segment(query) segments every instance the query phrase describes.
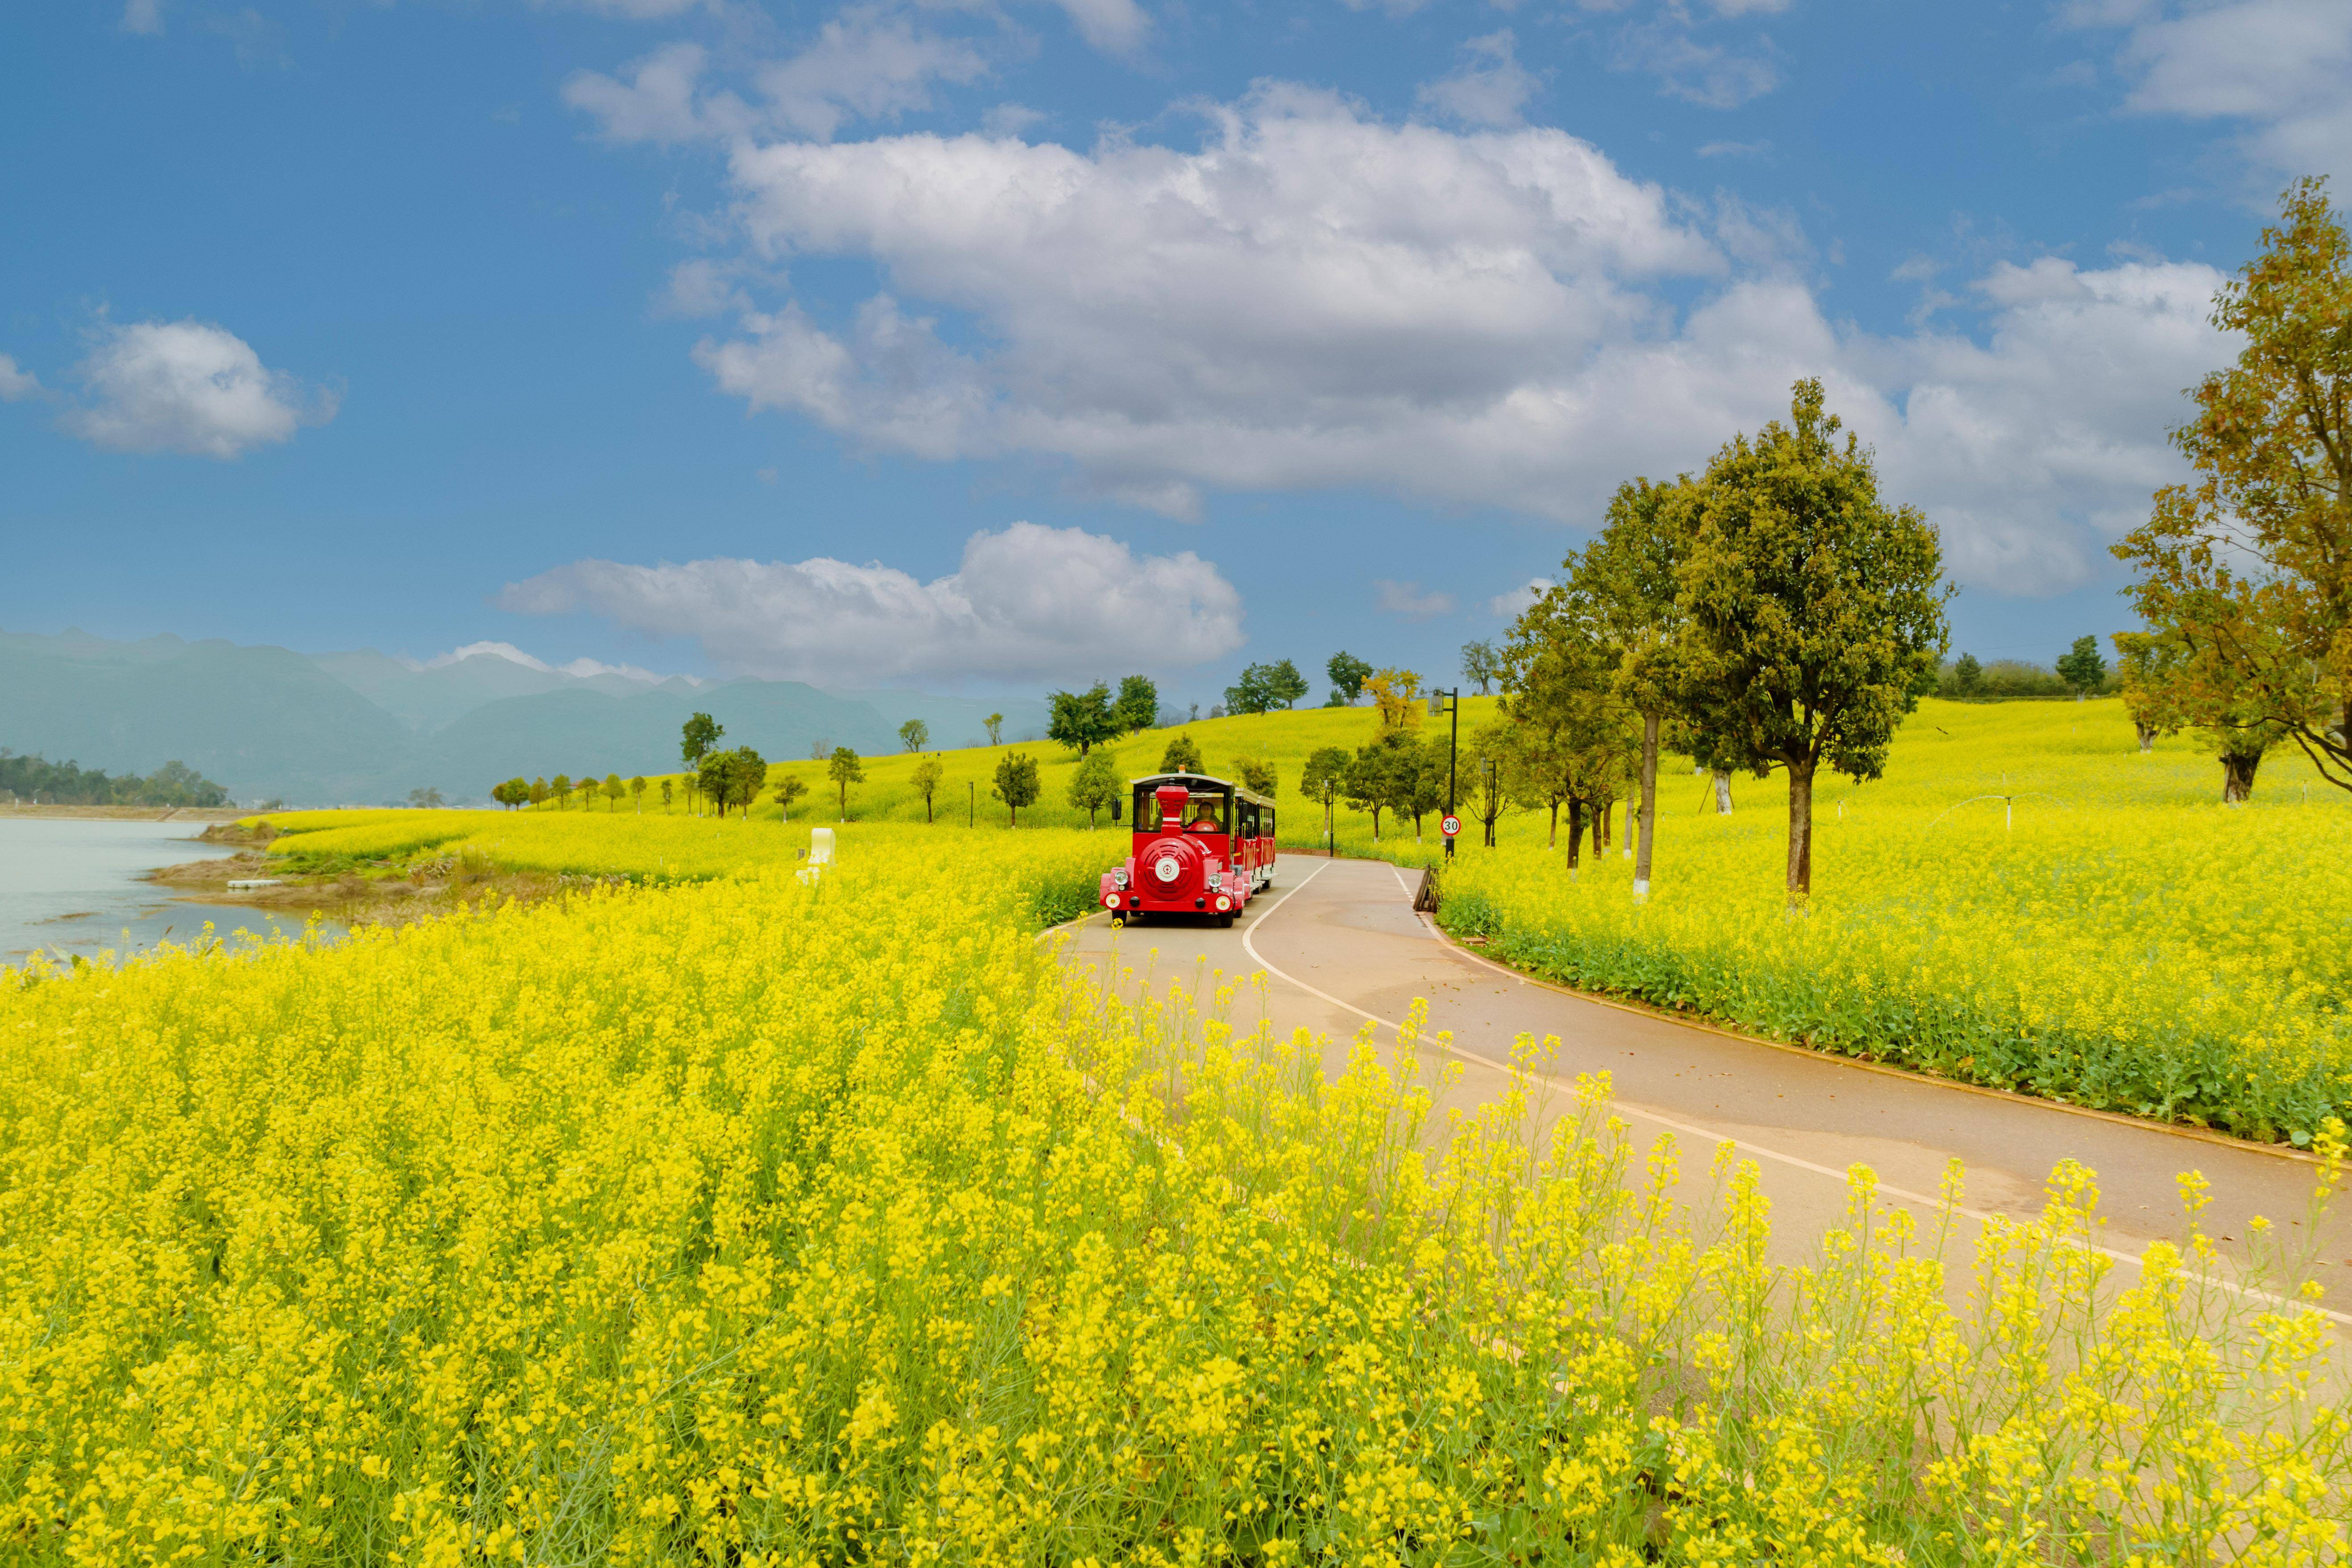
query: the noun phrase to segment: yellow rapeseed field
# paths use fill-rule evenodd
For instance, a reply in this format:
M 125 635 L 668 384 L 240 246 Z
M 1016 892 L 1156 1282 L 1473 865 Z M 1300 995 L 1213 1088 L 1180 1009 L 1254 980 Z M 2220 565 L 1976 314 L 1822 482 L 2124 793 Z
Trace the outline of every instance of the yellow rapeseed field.
M 1849 1220 L 1802 1269 L 1767 1263 L 1765 1204 L 1727 1152 L 1686 1183 L 1671 1145 L 1631 1149 L 1597 1083 L 1554 1121 L 1524 1088 L 1475 1115 L 1434 1124 L 1410 1041 L 1323 1081 L 1318 1042 L 1252 1027 L 1249 991 L 1221 977 L 1132 1009 L 1058 964 L 1034 933 L 1074 835 L 846 837 L 841 864 L 808 883 L 781 857 L 733 878 L 595 889 L 315 946 L 184 953 L 29 975 L 0 988 L 0 1539 L 13 1561 L 47 1563 L 1137 1563 L 2339 1562 L 2352 1458 L 2321 1318 L 2218 1289 L 2210 1247 L 2158 1247 L 2133 1279 L 2085 1247 L 2095 1194 L 2086 1173 L 2062 1166 L 2046 1216 L 1966 1241 L 1879 1207 L 1858 1168 Z
M 1683 773 L 1664 781 L 1653 897 L 1633 902 L 1630 862 L 1614 851 L 1570 878 L 1538 830 L 1507 833 L 1494 851 L 1465 847 L 1445 883 L 1444 923 L 1486 936 L 1507 960 L 1582 986 L 1709 1013 L 1784 1037 L 2100 1108 L 2306 1143 L 2325 1119 L 2352 1108 L 2352 798 L 2326 785 L 2291 747 L 2271 757 L 2252 805 L 2221 805 L 2218 764 L 2186 737 L 2140 755 L 2114 703 L 1930 704 L 1905 727 L 1883 781 L 1821 787 L 1811 914 L 1787 919 L 1781 888 L 1786 785 L 1737 780 L 1733 816 L 1713 816 L 1707 781 Z

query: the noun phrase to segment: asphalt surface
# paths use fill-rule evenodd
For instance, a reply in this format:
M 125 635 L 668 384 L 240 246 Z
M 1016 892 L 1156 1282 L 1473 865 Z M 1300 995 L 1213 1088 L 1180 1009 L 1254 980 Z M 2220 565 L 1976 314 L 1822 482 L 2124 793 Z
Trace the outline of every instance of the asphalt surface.
M 2179 1176 L 2195 1170 L 2211 1184 L 2202 1225 L 2227 1254 L 2242 1258 L 2254 1215 L 2267 1215 L 2288 1247 L 2307 1255 L 2331 1309 L 2352 1309 L 2352 1215 L 2332 1211 L 2306 1234 L 2315 1164 L 2251 1145 L 1888 1070 L 1600 1002 L 1504 970 L 1440 935 L 1412 906 L 1408 874 L 1382 862 L 1289 857 L 1233 928 L 1156 921 L 1117 931 L 1100 912 L 1070 933 L 1066 961 L 1118 967 L 1124 984 L 1210 988 L 1264 973 L 1265 1016 L 1285 1033 L 1299 1026 L 1327 1037 L 1326 1070 L 1336 1070 L 1350 1040 L 1368 1020 L 1386 1045 L 1418 1000 L 1428 1004 L 1428 1057 L 1449 1050 L 1463 1070 L 1442 1104 L 1473 1105 L 1497 1096 L 1517 1038 L 1557 1037 L 1559 1047 L 1548 1074 L 1559 1111 L 1577 1074 L 1607 1073 L 1638 1145 L 1670 1132 L 1682 1151 L 1684 1192 L 1703 1189 L 1709 1156 L 1725 1139 L 1755 1162 L 1773 1206 L 1775 1252 L 1795 1260 L 1845 1214 L 1849 1165 L 1872 1166 L 1883 1198 L 1932 1215 L 1951 1161 L 1965 1170 L 1961 1213 L 1972 1223 L 1994 1213 L 2029 1219 L 2042 1210 L 2053 1165 L 2070 1158 L 2096 1173 L 2103 1249 L 2127 1259 L 2153 1240 L 2185 1235 Z M 1244 1026 L 1256 1022 L 1250 997 L 1234 1010 Z

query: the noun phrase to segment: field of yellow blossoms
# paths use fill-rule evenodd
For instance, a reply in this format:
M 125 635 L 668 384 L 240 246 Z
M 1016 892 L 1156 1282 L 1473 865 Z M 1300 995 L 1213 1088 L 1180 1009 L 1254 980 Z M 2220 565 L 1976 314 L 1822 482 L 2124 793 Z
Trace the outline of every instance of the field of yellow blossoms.
M 1442 920 L 1457 933 L 1484 934 L 1508 961 L 1580 986 L 1716 1016 L 1777 1037 L 2090 1106 L 2306 1144 L 2327 1116 L 2352 1116 L 2352 797 L 2326 784 L 2290 746 L 2272 753 L 2248 805 L 2220 805 L 2218 764 L 2187 736 L 2139 754 L 2115 703 L 1928 704 L 1904 728 L 1883 781 L 1822 782 L 1810 916 L 1784 918 L 1785 784 L 1738 778 L 1734 815 L 1714 816 L 1706 779 L 1664 778 L 1652 898 L 1635 905 L 1629 861 L 1615 850 L 1570 877 L 1538 830 L 1507 833 L 1493 851 L 1465 846 L 1447 879 Z
M 845 835 L 840 864 L 807 883 L 783 828 L 774 852 L 700 880 L 688 837 L 646 840 L 646 879 L 354 935 L 343 944 L 222 948 L 9 977 L 0 987 L 0 1550 L 26 1563 L 1812 1563 L 2342 1562 L 2352 1450 L 2319 1312 L 2221 1290 L 2203 1241 L 2126 1269 L 2089 1248 L 2090 1178 L 2062 1167 L 2042 1221 L 1947 1235 L 1880 1207 L 1857 1169 L 1849 1221 L 1800 1269 L 1769 1264 L 1755 1174 L 1717 1152 L 1630 1147 L 1598 1084 L 1555 1122 L 1523 1091 L 1469 1118 L 1435 1120 L 1410 1040 L 1325 1082 L 1318 1043 L 1255 1027 L 1246 984 L 1125 1005 L 1055 963 L 1040 921 L 1082 895 L 1100 853 L 1085 834 Z M 559 841 L 506 822 L 508 853 L 594 870 Z

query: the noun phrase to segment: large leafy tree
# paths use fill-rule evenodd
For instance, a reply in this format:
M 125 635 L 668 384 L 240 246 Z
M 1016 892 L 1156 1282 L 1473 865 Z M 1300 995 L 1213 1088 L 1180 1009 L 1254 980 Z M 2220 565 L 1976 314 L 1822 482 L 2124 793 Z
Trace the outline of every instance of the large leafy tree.
M 1108 683 L 1098 681 L 1085 692 L 1056 691 L 1049 694 L 1050 717 L 1046 736 L 1076 750 L 1083 758 L 1095 745 L 1116 739 L 1121 732 Z
M 1764 773 L 1785 768 L 1790 786 L 1786 886 L 1793 906 L 1811 893 L 1813 782 L 1823 764 L 1859 782 L 1880 776 L 1895 728 L 1936 671 L 1948 640 L 1938 534 L 1916 509 L 1884 504 L 1870 456 L 1825 408 L 1822 384 L 1810 378 L 1795 384 L 1790 420 L 1729 441 L 1706 467 L 1686 554 L 1676 569 L 1678 607 L 1686 624 L 1676 652 L 1675 689 L 1702 764 Z
M 1545 804 L 1552 809 L 1554 845 L 1559 806 L 1569 809 L 1568 868 L 1576 869 L 1589 816 L 1597 829 L 1601 805 L 1615 796 L 1641 743 L 1637 718 L 1619 675 L 1626 650 L 1612 639 L 1605 583 L 1571 556 L 1568 576 L 1521 616 L 1504 651 L 1504 710 L 1519 732 L 1496 753 L 1503 767 L 1502 783 L 1526 805 Z
M 1123 678 L 1112 706 L 1113 719 L 1121 734 L 1139 732 L 1156 726 L 1159 709 L 1159 697 L 1156 683 L 1147 677 L 1138 674 Z
M 1351 705 L 1360 700 L 1366 684 L 1373 673 L 1373 667 L 1365 660 L 1342 650 L 1334 654 L 1327 663 L 1326 670 L 1336 706 Z
M 1423 750 L 1403 729 L 1383 728 L 1371 742 L 1361 748 L 1349 764 L 1341 785 L 1349 806 L 1371 816 L 1375 843 L 1380 839 L 1381 816 L 1389 810 L 1410 812 L 1420 773 Z
M 902 752 L 911 753 L 922 752 L 928 747 L 929 731 L 927 723 L 919 719 L 910 719 L 900 725 L 898 731 Z
M 1074 771 L 1067 790 L 1067 800 L 1071 807 L 1087 812 L 1090 828 L 1097 826 L 1097 814 L 1119 799 L 1124 792 L 1124 782 L 1108 751 L 1098 751 L 1081 761 Z
M 2197 413 L 2173 437 L 2200 477 L 2158 492 L 2149 521 L 2114 548 L 2137 573 L 2128 593 L 2147 626 L 2183 648 L 2197 683 L 2185 693 L 2197 722 L 2232 728 L 2267 727 L 2294 740 L 2330 783 L 2352 791 L 2352 242 L 2318 179 L 2304 179 L 2284 194 L 2280 221 L 2263 230 L 2262 249 L 2218 295 L 2212 321 L 2244 342 L 2235 364 L 2208 376 L 2193 394 Z
M 1494 682 L 1503 674 L 1502 661 L 1493 643 L 1484 640 L 1474 640 L 1464 645 L 1461 650 L 1463 678 L 1475 686 L 1480 695 L 1490 695 Z
M 1292 707 L 1309 689 L 1293 662 L 1286 658 L 1266 663 L 1254 663 L 1245 667 L 1236 684 L 1224 689 L 1225 708 L 1234 714 L 1261 713 Z
M 865 781 L 861 757 L 855 750 L 846 746 L 836 746 L 832 752 L 827 764 L 828 774 L 837 786 L 841 821 L 846 822 L 846 796 L 849 786 Z
M 1343 792 L 1350 758 L 1343 748 L 1327 745 L 1312 752 L 1303 764 L 1299 788 L 1303 795 L 1320 804 L 1325 812 L 1327 848 L 1333 845 L 1331 816 L 1334 805 Z
M 999 762 L 994 773 L 992 795 L 1008 805 L 1010 825 L 1017 826 L 1018 809 L 1036 802 L 1041 789 L 1038 765 L 1034 757 L 1024 752 L 1013 751 Z
M 2086 635 L 2075 639 L 2067 652 L 2055 661 L 2055 672 L 2080 701 L 2104 683 L 2107 673 L 2105 662 L 2098 649 L 2096 637 Z

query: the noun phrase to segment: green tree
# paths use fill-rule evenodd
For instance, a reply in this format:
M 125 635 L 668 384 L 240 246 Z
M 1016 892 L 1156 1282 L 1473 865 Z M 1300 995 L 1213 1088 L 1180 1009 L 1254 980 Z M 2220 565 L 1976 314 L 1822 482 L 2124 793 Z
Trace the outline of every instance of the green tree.
M 1465 803 L 1473 817 L 1482 825 L 1484 847 L 1496 847 L 1496 826 L 1507 802 L 1517 730 L 1507 720 L 1487 722 L 1474 732 L 1462 762 L 1467 771 Z
M 809 792 L 809 784 L 797 773 L 786 773 L 775 784 L 770 797 L 780 806 L 780 821 L 789 822 L 789 814 L 793 805 Z
M 988 736 L 989 745 L 992 748 L 1000 743 L 1000 731 L 1005 717 L 999 711 L 987 716 L 983 722 Z
M 1035 803 L 1041 791 L 1037 761 L 1024 752 L 1013 750 L 1002 759 L 995 769 L 992 795 L 1009 806 L 1009 825 L 1017 826 L 1018 809 Z
M 512 810 L 532 799 L 529 781 L 516 776 L 497 785 L 491 791 L 491 799 Z
M 1197 742 L 1188 732 L 1180 731 L 1168 741 L 1160 761 L 1160 771 L 1164 773 L 1200 773 L 1205 769 Z
M 681 725 L 681 757 L 689 771 L 698 768 L 702 758 L 711 752 L 724 733 L 724 729 L 708 713 L 695 712 Z
M 568 774 L 559 773 L 549 783 L 549 789 L 558 804 L 559 810 L 568 807 L 568 799 L 573 785 Z
M 2271 728 L 2295 742 L 2330 783 L 2352 791 L 2352 238 L 2326 199 L 2324 179 L 2303 179 L 2283 194 L 2280 220 L 2262 232 L 2262 249 L 2218 295 L 2212 321 L 2243 344 L 2234 365 L 2208 376 L 2195 391 L 2196 413 L 2172 437 L 2200 477 L 2158 492 L 2150 521 L 2113 548 L 2137 574 L 2128 593 L 2146 624 L 2179 640 L 2186 656 L 2181 696 L 2200 725 Z
M 2055 661 L 2056 672 L 2080 701 L 2101 686 L 2106 677 L 2106 668 L 2095 637 L 2086 635 L 2075 639 L 2068 651 Z
M 922 752 L 928 746 L 929 733 L 927 723 L 919 719 L 910 719 L 900 726 L 898 731 L 902 752 L 911 753 Z
M 1953 694 L 1960 700 L 1970 700 L 1981 693 L 1985 679 L 1982 664 L 1970 653 L 1963 652 L 1952 667 L 1952 679 Z
M 1277 775 L 1273 764 L 1254 756 L 1241 755 L 1234 759 L 1233 766 L 1241 783 L 1246 789 L 1270 799 L 1276 795 Z
M 1244 668 L 1236 685 L 1224 689 L 1225 708 L 1234 714 L 1258 713 L 1291 708 L 1308 690 L 1307 684 L 1292 661 L 1286 658 L 1276 661 L 1250 664 Z
M 1113 719 L 1120 734 L 1139 732 L 1156 726 L 1159 703 L 1156 683 L 1140 674 L 1123 677 L 1113 707 Z
M 1365 685 L 1373 673 L 1373 666 L 1342 650 L 1334 654 L 1327 663 L 1327 676 L 1334 696 L 1343 699 L 1339 705 L 1352 705 L 1360 700 Z
M 734 801 L 733 782 L 724 753 L 713 751 L 701 758 L 693 775 L 698 792 L 710 803 L 723 822 L 730 805 Z
M 608 815 L 616 810 L 617 803 L 627 792 L 627 787 L 616 773 L 608 773 L 603 783 L 602 792 L 608 803 Z
M 1374 843 L 1380 842 L 1381 813 L 1393 809 L 1408 809 L 1417 782 L 1422 751 L 1402 730 L 1383 729 L 1375 739 L 1359 751 L 1346 773 L 1342 785 L 1349 805 L 1371 816 Z
M 850 785 L 864 782 L 865 777 L 858 753 L 847 746 L 838 746 L 832 752 L 828 764 L 828 775 L 836 784 L 839 793 L 840 820 L 846 823 L 846 795 Z
M 1493 752 L 1502 766 L 1500 786 L 1527 804 L 1546 803 L 1553 814 L 1552 844 L 1558 847 L 1558 810 L 1565 805 L 1570 818 L 1565 863 L 1571 875 L 1578 871 L 1588 817 L 1594 827 L 1597 852 L 1601 810 L 1640 758 L 1654 785 L 1657 717 L 1638 715 L 1633 700 L 1647 689 L 1626 676 L 1625 662 L 1643 652 L 1644 643 L 1627 639 L 1620 621 L 1622 584 L 1612 580 L 1609 568 L 1594 566 L 1588 550 L 1585 558 L 1569 557 L 1566 578 L 1537 601 L 1516 623 L 1506 653 L 1504 713 L 1520 732 L 1507 744 L 1497 742 Z
M 410 791 L 407 801 L 409 807 L 416 809 L 439 809 L 445 805 L 444 800 L 437 788 L 420 786 Z
M 1084 692 L 1056 691 L 1049 694 L 1050 715 L 1046 737 L 1072 748 L 1084 758 L 1095 744 L 1116 739 L 1119 732 L 1109 689 L 1107 684 L 1099 681 Z
M 1303 795 L 1320 804 L 1325 812 L 1327 848 L 1334 846 L 1332 815 L 1335 803 L 1341 797 L 1351 758 L 1341 747 L 1326 745 L 1312 752 L 1303 764 L 1299 788 Z
M 913 769 L 910 777 L 911 784 L 925 802 L 927 825 L 933 821 L 933 803 L 935 795 L 942 781 L 944 773 L 943 765 L 937 757 L 927 757 Z
M 1948 641 L 1939 539 L 1916 509 L 1882 503 L 1871 459 L 1853 436 L 1837 444 L 1841 422 L 1824 412 L 1822 384 L 1808 378 L 1795 384 L 1790 426 L 1771 421 L 1752 439 L 1737 436 L 1710 460 L 1696 528 L 1679 572 L 1679 603 L 1689 626 L 1678 686 L 1702 765 L 1788 771 L 1790 799 L 1786 886 L 1793 907 L 1810 897 L 1812 798 L 1816 773 L 1823 763 L 1860 783 L 1881 775 L 1894 731 L 1937 666 Z
M 1474 640 L 1464 645 L 1461 650 L 1462 672 L 1465 679 L 1475 685 L 1480 695 L 1490 695 L 1493 684 L 1503 673 L 1502 663 L 1495 647 L 1490 641 Z
M 727 752 L 731 796 L 741 805 L 746 818 L 766 784 L 769 765 L 761 753 L 748 744 Z
M 530 785 L 528 798 L 530 804 L 535 806 L 544 803 L 551 795 L 551 785 L 542 777 L 534 777 Z
M 1068 805 L 1087 813 L 1090 829 L 1095 826 L 1097 813 L 1119 799 L 1124 792 L 1124 782 L 1108 751 L 1097 751 L 1082 760 L 1074 771 L 1067 790 Z
M 665 814 L 668 814 L 674 799 L 674 782 L 670 777 L 665 776 L 661 780 L 661 798 Z
M 2179 638 L 2142 632 L 2112 634 L 2117 655 L 2117 671 L 2125 710 L 2134 723 L 2140 752 L 2150 752 L 2157 738 L 2177 733 L 2191 721 L 2183 707 L 2179 668 L 2188 652 Z
M 1402 791 L 1395 803 L 1398 810 L 1412 817 L 1416 843 L 1423 838 L 1423 818 L 1430 813 L 1442 811 L 1448 804 L 1447 796 L 1454 782 L 1454 760 L 1450 738 L 1433 737 L 1420 747 L 1409 769 L 1400 763 Z
M 647 788 L 647 782 L 643 775 L 635 775 L 628 782 L 628 788 L 633 799 L 635 814 L 642 815 L 643 799 Z

